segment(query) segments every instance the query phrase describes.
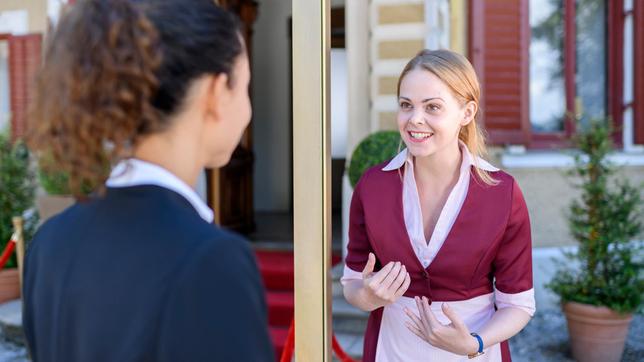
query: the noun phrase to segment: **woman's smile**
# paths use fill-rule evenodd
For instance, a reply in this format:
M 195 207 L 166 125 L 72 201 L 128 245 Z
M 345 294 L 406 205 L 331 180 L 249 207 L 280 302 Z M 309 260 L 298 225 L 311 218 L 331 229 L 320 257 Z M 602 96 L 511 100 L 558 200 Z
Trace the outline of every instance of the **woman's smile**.
M 415 143 L 420 143 L 428 141 L 434 134 L 433 132 L 427 132 L 411 131 L 407 131 L 407 135 L 409 136 L 409 140 Z

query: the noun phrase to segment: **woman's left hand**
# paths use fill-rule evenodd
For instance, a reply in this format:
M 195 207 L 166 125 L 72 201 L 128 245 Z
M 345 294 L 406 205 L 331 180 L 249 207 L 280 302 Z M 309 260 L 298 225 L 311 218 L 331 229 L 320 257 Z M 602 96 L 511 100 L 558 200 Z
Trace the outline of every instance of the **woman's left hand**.
M 470 332 L 460 317 L 449 307 L 447 303 L 442 303 L 442 311 L 452 323 L 444 325 L 438 321 L 436 317 L 431 310 L 429 303 L 426 297 L 415 297 L 420 315 L 419 317 L 405 307 L 405 311 L 411 320 L 405 323 L 408 329 L 425 341 L 435 347 L 460 355 L 472 354 L 478 352 L 478 343 L 476 339 L 470 335 Z

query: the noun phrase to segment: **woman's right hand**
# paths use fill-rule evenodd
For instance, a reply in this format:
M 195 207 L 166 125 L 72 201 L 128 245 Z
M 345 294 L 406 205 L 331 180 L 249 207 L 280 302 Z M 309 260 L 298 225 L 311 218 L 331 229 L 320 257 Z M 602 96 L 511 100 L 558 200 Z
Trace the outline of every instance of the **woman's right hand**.
M 363 280 L 363 288 L 364 298 L 374 305 L 383 306 L 393 303 L 406 292 L 410 284 L 410 276 L 406 269 L 406 267 L 399 262 L 390 262 L 375 274 L 374 269 L 376 261 L 375 254 L 369 253 L 368 261 L 362 272 Z

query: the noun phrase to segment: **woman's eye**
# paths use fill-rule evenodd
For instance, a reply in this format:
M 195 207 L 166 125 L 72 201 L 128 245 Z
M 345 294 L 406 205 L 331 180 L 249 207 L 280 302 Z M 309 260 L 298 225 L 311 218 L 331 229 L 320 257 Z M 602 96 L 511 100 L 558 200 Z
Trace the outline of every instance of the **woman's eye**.
M 440 110 L 440 106 L 435 104 L 430 104 L 426 106 L 427 111 L 436 111 Z
M 407 109 L 411 108 L 411 105 L 410 104 L 406 102 L 402 102 L 400 105 L 400 108 L 403 109 Z

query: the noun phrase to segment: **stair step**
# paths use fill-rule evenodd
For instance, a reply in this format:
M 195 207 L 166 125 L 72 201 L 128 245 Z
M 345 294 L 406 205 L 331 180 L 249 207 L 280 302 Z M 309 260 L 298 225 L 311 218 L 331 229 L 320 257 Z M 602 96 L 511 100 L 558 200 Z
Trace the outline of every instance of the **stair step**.
M 268 291 L 266 294 L 268 308 L 269 326 L 278 326 L 289 327 L 294 314 L 294 295 L 292 292 L 274 291 Z
M 341 347 L 344 352 L 354 359 L 359 360 L 362 358 L 363 352 L 363 347 L 364 339 L 362 335 L 359 335 L 350 333 L 334 332 L 337 340 Z M 333 361 L 337 361 L 337 358 L 334 353 Z
M 343 287 L 340 281 L 343 273 L 344 267 L 344 263 L 338 263 L 333 267 L 331 272 L 332 274 L 332 294 L 334 298 L 343 296 Z
M 348 303 L 343 297 L 334 297 L 332 303 L 332 311 L 333 329 L 339 333 L 364 334 L 367 324 L 369 313 L 368 313 L 357 308 Z
M 286 251 L 274 251 L 262 250 L 256 252 L 258 265 L 264 282 L 265 288 L 268 290 L 293 290 L 294 286 L 294 266 L 293 253 Z
M 286 249 L 281 245 L 269 245 L 264 243 L 254 246 L 257 263 L 265 285 L 268 310 L 269 327 L 277 361 L 280 358 L 294 313 L 294 259 L 292 250 Z M 353 336 L 349 343 L 359 338 L 364 331 L 363 324 L 360 318 L 364 319 L 364 315 L 359 315 L 358 322 L 353 321 L 355 314 L 344 305 L 339 306 L 340 315 L 348 316 L 348 320 L 342 316 L 337 323 L 342 327 L 337 333 L 350 332 L 357 331 L 358 335 Z M 339 286 L 339 276 L 342 272 L 341 253 L 337 252 L 332 255 L 334 282 L 334 300 L 339 297 L 343 300 L 341 286 Z M 336 321 L 335 315 L 332 320 Z
M 367 319 L 370 314 L 355 307 L 349 303 L 342 297 L 338 297 L 332 299 L 332 307 L 333 315 L 341 317 L 354 318 Z
M 271 241 L 257 240 L 253 240 L 250 244 L 253 249 L 257 251 L 274 251 L 293 252 L 294 246 L 292 240 L 284 241 Z
M 288 334 L 288 328 L 274 327 L 270 327 L 269 329 L 273 345 L 275 349 L 275 361 L 279 361 L 283 351 L 286 341 Z

